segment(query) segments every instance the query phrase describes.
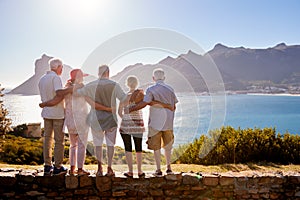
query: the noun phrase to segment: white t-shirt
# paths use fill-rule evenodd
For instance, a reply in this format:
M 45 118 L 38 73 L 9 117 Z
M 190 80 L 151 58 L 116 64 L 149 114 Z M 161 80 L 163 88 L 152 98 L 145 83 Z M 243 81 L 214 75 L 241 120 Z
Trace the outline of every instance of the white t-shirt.
M 41 99 L 41 101 L 44 102 L 48 101 L 54 98 L 57 90 L 62 89 L 62 83 L 61 79 L 56 73 L 52 71 L 49 71 L 40 79 L 39 84 L 38 83 Z M 42 110 L 41 116 L 44 118 L 51 119 L 64 119 L 64 103 L 62 100 L 60 103 L 54 106 L 50 107 L 44 107 Z

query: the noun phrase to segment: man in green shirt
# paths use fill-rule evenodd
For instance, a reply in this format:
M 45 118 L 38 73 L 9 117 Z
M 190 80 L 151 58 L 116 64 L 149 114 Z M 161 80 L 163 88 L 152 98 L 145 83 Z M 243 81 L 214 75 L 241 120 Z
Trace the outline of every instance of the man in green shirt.
M 114 147 L 116 139 L 117 125 L 117 119 L 116 110 L 114 109 L 110 112 L 102 110 L 97 110 L 92 106 L 89 114 L 87 120 L 88 123 L 91 127 L 96 153 L 98 163 L 98 167 L 97 176 L 103 176 L 102 163 L 102 159 L 103 153 L 102 147 L 104 138 L 105 136 L 107 147 L 107 153 L 108 161 L 107 176 L 113 176 L 114 174 L 112 167 L 112 160 L 114 152 Z M 95 102 L 103 105 L 107 107 L 114 108 L 116 107 L 116 98 L 122 102 L 126 100 L 127 96 L 118 83 L 109 79 L 109 67 L 106 65 L 101 65 L 98 70 L 99 79 L 96 80 L 89 83 L 82 88 L 77 90 L 77 93 L 91 98 Z

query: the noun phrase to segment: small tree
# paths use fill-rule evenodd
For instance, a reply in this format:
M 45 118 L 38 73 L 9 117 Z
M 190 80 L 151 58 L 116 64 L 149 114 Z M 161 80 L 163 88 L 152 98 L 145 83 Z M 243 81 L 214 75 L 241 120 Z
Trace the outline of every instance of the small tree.
M 11 119 L 7 118 L 8 113 L 7 109 L 5 109 L 3 104 L 2 97 L 5 95 L 1 93 L 4 89 L 5 88 L 1 88 L 1 83 L 0 85 L 0 137 L 4 138 L 6 133 L 10 131 L 11 131 L 10 124 L 11 126 Z

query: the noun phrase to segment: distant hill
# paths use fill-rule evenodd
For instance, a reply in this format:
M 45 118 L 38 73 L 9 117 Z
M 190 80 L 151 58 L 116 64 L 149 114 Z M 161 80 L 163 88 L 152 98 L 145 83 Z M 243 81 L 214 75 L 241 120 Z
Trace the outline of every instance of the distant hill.
M 27 80 L 20 85 L 10 91 L 8 94 L 13 94 L 32 95 L 37 95 L 39 94 L 38 83 L 41 77 L 48 71 L 49 71 L 49 66 L 48 62 L 52 57 L 45 54 L 43 54 L 41 58 L 36 60 L 35 63 L 35 73 Z M 61 76 L 63 83 L 67 83 L 66 82 L 69 78 L 69 74 L 72 69 L 70 66 L 64 64 L 63 72 Z
M 281 43 L 275 46 L 265 49 L 253 49 L 241 47 L 234 48 L 225 46 L 221 44 L 217 44 L 214 48 L 203 55 L 200 55 L 190 51 L 175 58 L 169 56 L 162 60 L 156 64 L 145 64 L 139 63 L 125 67 L 126 68 L 111 78 L 120 83 L 123 88 L 125 88 L 125 81 L 128 75 L 136 75 L 139 79 L 141 87 L 145 88 L 152 83 L 152 72 L 154 68 L 161 67 L 166 71 L 166 82 L 173 86 L 176 92 L 200 92 L 207 91 L 207 84 L 214 84 L 214 77 L 204 80 L 201 73 L 204 67 L 208 67 L 212 66 L 212 61 L 215 63 L 220 72 L 223 79 L 226 90 L 246 90 L 249 86 L 256 85 L 262 85 L 287 87 L 292 86 L 300 87 L 300 45 L 288 45 Z M 31 95 L 32 94 L 39 94 L 37 86 L 38 81 L 43 74 L 48 70 L 48 61 L 51 57 L 44 55 L 35 62 L 35 74 L 30 78 L 19 86 L 13 89 L 10 93 Z M 62 76 L 63 84 L 68 79 L 71 68 L 65 64 Z M 197 62 L 197 66 L 193 66 L 189 61 Z
M 213 59 L 221 71 L 222 75 L 226 74 L 231 76 L 234 80 L 242 82 L 245 85 L 255 82 L 260 81 L 269 81 L 275 84 L 295 84 L 300 85 L 300 45 L 296 45 L 288 46 L 282 43 L 271 48 L 263 49 L 247 49 L 243 47 L 235 48 L 227 47 L 221 44 L 218 44 L 210 51 L 208 53 Z
M 45 54 L 43 54 L 40 58 L 35 61 L 35 73 L 28 79 L 20 85 L 8 92 L 8 94 L 13 94 L 32 95 L 37 95 L 39 94 L 38 83 L 40 79 L 46 72 L 50 70 L 48 62 L 52 57 Z M 68 65 L 64 64 L 63 65 L 63 71 L 61 77 L 63 85 L 65 84 L 70 77 L 70 72 L 73 68 Z M 91 76 L 89 76 L 84 79 L 88 81 L 96 78 L 92 76 Z
M 221 44 L 217 44 L 214 48 L 203 55 L 199 55 L 191 51 L 186 54 L 182 54 L 176 58 L 168 57 L 162 60 L 158 64 L 150 65 L 144 65 L 140 63 L 126 67 L 124 70 L 112 78 L 124 83 L 127 75 L 133 74 L 139 77 L 142 86 L 146 86 L 151 80 L 152 70 L 157 67 L 161 67 L 165 69 L 167 78 L 166 81 L 174 87 L 177 92 L 188 92 L 192 90 L 198 92 L 207 91 L 207 86 L 201 75 L 187 60 L 187 58 L 196 61 L 198 69 L 201 73 L 201 66 L 212 66 L 211 58 L 218 68 L 222 76 L 226 90 L 245 90 L 252 85 L 269 84 L 269 86 L 280 85 L 281 87 L 296 86 L 300 86 L 300 45 L 295 45 L 287 46 L 284 42 L 273 47 L 265 49 L 252 49 L 241 47 L 235 48 L 227 47 Z

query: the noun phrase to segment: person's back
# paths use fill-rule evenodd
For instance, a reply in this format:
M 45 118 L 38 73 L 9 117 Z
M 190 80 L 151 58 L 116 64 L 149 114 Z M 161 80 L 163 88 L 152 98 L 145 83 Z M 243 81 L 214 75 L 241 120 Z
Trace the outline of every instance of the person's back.
M 55 104 L 51 107 L 44 107 L 41 114 L 44 120 L 44 136 L 43 147 L 44 169 L 44 175 L 46 176 L 51 175 L 53 170 L 53 174 L 67 173 L 67 168 L 63 167 L 62 164 L 64 156 L 64 135 L 63 131 L 64 117 L 64 105 L 63 101 Z M 39 86 L 40 94 L 42 102 L 43 103 L 53 99 L 57 95 L 61 92 L 63 93 L 65 92 L 62 88 L 62 83 L 59 75 L 61 75 L 63 67 L 62 60 L 54 58 L 49 61 L 50 71 L 40 79 L 38 86 Z M 52 163 L 52 149 L 53 137 L 55 141 L 54 150 L 54 169 Z
M 48 71 L 40 80 L 38 85 L 42 102 L 45 102 L 50 100 L 54 98 L 56 94 L 56 90 L 62 89 L 62 85 L 60 77 L 54 72 L 52 71 Z M 52 119 L 63 119 L 64 117 L 64 104 L 62 100 L 61 102 L 54 106 L 50 107 L 44 107 L 41 114 L 43 118 Z
M 98 165 L 97 176 L 102 176 L 103 173 L 102 168 L 102 148 L 104 137 L 105 137 L 107 148 L 107 161 L 108 159 L 107 168 L 107 176 L 114 176 L 114 173 L 112 169 L 112 160 L 114 152 L 114 146 L 116 141 L 117 123 L 116 110 L 112 109 L 116 106 L 116 99 L 118 99 L 122 102 L 126 100 L 127 95 L 121 88 L 119 84 L 109 79 L 109 68 L 107 65 L 103 65 L 98 68 L 98 73 L 99 79 L 88 84 L 82 88 L 76 91 L 78 94 L 89 97 L 93 101 L 102 105 L 106 107 L 112 108 L 111 112 L 96 109 L 92 107 L 87 120 L 91 128 L 95 149 Z
M 111 80 L 107 79 L 99 79 L 95 95 L 95 100 L 100 103 L 108 107 L 115 107 L 116 105 L 116 99 L 117 97 L 115 92 L 117 84 L 117 83 Z
M 173 108 L 177 102 L 177 99 L 175 95 L 174 91 L 172 87 L 159 80 L 156 84 L 148 88 L 146 92 L 145 100 L 149 102 L 154 101 L 156 101 L 171 105 Z M 150 107 L 149 120 L 149 127 L 151 127 L 157 130 L 173 130 L 173 128 L 174 112 L 168 109 L 167 109 L 160 107 L 156 107 L 152 106 Z
M 173 89 L 168 85 L 164 83 L 165 77 L 163 69 L 159 68 L 153 71 L 153 79 L 156 83 L 155 85 L 151 86 L 147 89 L 146 94 L 143 101 L 134 107 L 129 109 L 130 112 L 143 108 L 147 105 L 151 105 L 151 102 L 158 102 L 162 103 L 171 107 L 173 109 L 168 109 L 164 106 L 158 107 L 151 106 L 150 109 L 148 127 L 148 138 L 147 143 L 149 149 L 154 150 L 154 155 L 157 169 L 154 174 L 159 176 L 163 174 L 162 173 L 160 166 L 161 153 L 160 150 L 162 146 L 165 151 L 165 155 L 167 167 L 166 173 L 168 174 L 172 173 L 171 166 L 171 151 L 173 147 L 174 140 L 173 125 L 174 117 L 175 105 L 178 101 L 175 94 Z
M 69 94 L 65 96 L 65 123 L 69 130 L 70 132 L 71 128 L 77 132 L 84 132 L 83 130 L 84 130 L 88 129 L 88 125 L 86 123 L 86 119 L 89 111 L 88 109 L 88 105 L 84 97 L 82 96 L 78 96 L 71 94 Z M 82 130 L 83 131 L 76 131 L 78 130 Z

